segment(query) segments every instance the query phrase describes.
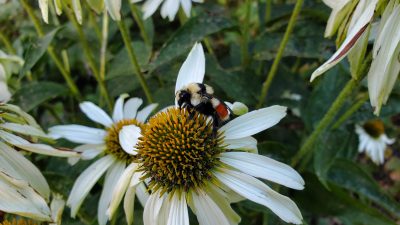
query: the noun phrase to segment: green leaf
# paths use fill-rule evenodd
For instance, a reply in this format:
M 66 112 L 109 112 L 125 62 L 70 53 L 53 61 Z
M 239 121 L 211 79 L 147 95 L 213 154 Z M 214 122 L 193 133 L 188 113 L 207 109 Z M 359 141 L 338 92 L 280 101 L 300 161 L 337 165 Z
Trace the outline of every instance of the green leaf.
M 356 164 L 349 160 L 345 159 L 336 159 L 333 163 L 328 173 L 329 181 L 333 182 L 339 186 L 363 196 L 364 196 L 394 214 L 400 217 L 400 204 L 382 192 L 375 180 L 368 174 L 364 171 Z
M 20 89 L 15 93 L 14 98 L 16 102 L 20 107 L 26 111 L 30 111 L 42 103 L 46 101 L 67 93 L 68 89 L 63 85 L 51 82 L 40 82 L 36 83 L 28 84 Z
M 24 59 L 25 63 L 23 67 L 20 72 L 20 78 L 22 78 L 26 73 L 32 69 L 44 54 L 55 36 L 63 27 L 58 27 L 47 34 L 43 37 L 39 39 L 36 43 L 31 44 L 31 45 L 26 52 Z
M 213 14 L 203 14 L 196 17 L 190 19 L 180 28 L 173 34 L 169 40 L 165 43 L 161 49 L 159 54 L 155 61 L 150 64 L 148 69 L 151 71 L 166 63 L 171 61 L 182 54 L 187 52 L 193 45 L 196 41 L 200 41 L 206 36 L 217 32 L 227 28 L 233 27 L 234 23 L 230 19 Z

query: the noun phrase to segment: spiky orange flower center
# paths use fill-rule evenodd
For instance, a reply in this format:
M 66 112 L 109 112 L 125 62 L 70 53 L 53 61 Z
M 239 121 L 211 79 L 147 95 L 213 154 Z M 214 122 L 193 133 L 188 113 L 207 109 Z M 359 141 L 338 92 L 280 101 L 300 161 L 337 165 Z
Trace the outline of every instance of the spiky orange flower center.
M 222 135 L 218 135 L 213 132 L 212 122 L 205 116 L 196 112 L 190 113 L 187 110 L 174 108 L 164 112 L 159 113 L 149 120 L 148 126 L 138 144 L 138 159 L 141 164 L 141 168 L 144 172 L 144 178 L 150 178 L 149 188 L 154 191 L 159 189 L 163 192 L 167 192 L 183 190 L 186 191 L 191 188 L 202 186 L 208 180 L 212 178 L 212 170 L 219 161 L 216 156 L 223 151 L 222 144 Z
M 366 132 L 371 136 L 375 138 L 379 138 L 383 133 L 384 135 L 384 124 L 379 120 L 371 120 L 364 123 L 363 127 Z
M 106 148 L 105 153 L 107 154 L 111 154 L 118 158 L 119 159 L 125 161 L 131 161 L 135 159 L 135 157 L 125 152 L 122 148 L 119 141 L 119 133 L 121 129 L 125 126 L 130 125 L 135 125 L 139 127 L 142 131 L 145 129 L 145 124 L 139 122 L 135 119 L 124 119 L 114 124 L 110 127 L 107 130 L 107 134 L 105 138 Z

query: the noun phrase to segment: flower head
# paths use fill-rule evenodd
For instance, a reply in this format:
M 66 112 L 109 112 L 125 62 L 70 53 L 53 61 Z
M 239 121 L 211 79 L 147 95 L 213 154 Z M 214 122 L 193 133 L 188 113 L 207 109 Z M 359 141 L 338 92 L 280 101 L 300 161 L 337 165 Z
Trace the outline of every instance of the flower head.
M 126 213 L 128 224 L 132 223 L 131 209 L 132 211 L 135 193 L 137 193 L 140 201 L 144 204 L 146 197 L 146 193 L 145 188 L 139 180 L 140 173 L 136 173 L 137 165 L 134 161 L 136 158 L 137 151 L 135 147 L 137 141 L 145 127 L 144 122 L 158 104 L 151 104 L 139 111 L 138 110 L 143 102 L 140 98 L 131 98 L 124 103 L 124 101 L 127 95 L 121 95 L 116 102 L 111 119 L 101 108 L 90 102 L 84 102 L 80 104 L 80 108 L 86 115 L 90 119 L 105 126 L 105 129 L 93 128 L 80 125 L 63 125 L 50 128 L 50 133 L 53 137 L 60 138 L 65 138 L 75 143 L 84 144 L 75 148 L 75 151 L 81 152 L 81 159 L 92 159 L 102 153 L 102 157 L 95 162 L 84 171 L 77 179 L 72 189 L 69 197 L 67 203 L 71 208 L 71 215 L 74 217 L 77 213 L 84 199 L 92 188 L 104 173 L 106 173 L 103 190 L 100 199 L 98 210 L 98 220 L 99 224 L 106 224 L 107 220 L 112 217 L 124 194 L 125 198 L 124 202 Z
M 230 208 L 230 203 L 236 199 L 246 198 L 269 208 L 286 222 L 300 224 L 302 219 L 301 213 L 294 202 L 287 197 L 279 194 L 256 178 L 261 178 L 296 189 L 303 189 L 304 181 L 298 173 L 290 167 L 267 157 L 245 151 L 257 152 L 257 141 L 251 136 L 264 130 L 278 123 L 286 114 L 286 108 L 281 106 L 274 106 L 247 113 L 234 119 L 221 127 L 215 135 L 213 131 L 212 121 L 203 114 L 173 107 L 163 112 L 159 112 L 149 120 L 148 125 L 137 145 L 139 166 L 144 179 L 148 180 L 149 187 L 151 194 L 145 206 L 144 215 L 144 225 L 171 224 L 189 224 L 188 205 L 196 215 L 200 225 L 211 224 L 219 224 L 223 225 L 236 224 L 240 223 L 240 217 Z M 203 81 L 205 64 L 204 53 L 200 44 L 196 44 L 180 70 L 177 81 L 177 89 L 189 83 Z
M 144 13 L 143 17 L 145 19 L 153 15 L 159 6 L 162 4 L 161 9 L 161 16 L 164 18 L 168 17 L 170 21 L 174 20 L 175 17 L 178 11 L 180 6 L 181 6 L 184 12 L 187 17 L 190 17 L 190 14 L 192 5 L 192 1 L 198 3 L 203 3 L 204 0 L 147 0 L 144 4 L 142 9 Z M 141 0 L 132 0 L 133 3 L 143 1 Z
M 384 127 L 383 123 L 379 120 L 372 120 L 362 124 L 364 126 L 356 125 L 356 132 L 359 137 L 359 146 L 358 148 L 359 152 L 365 152 L 371 159 L 374 163 L 378 165 L 383 164 L 385 152 L 388 147 L 386 146 L 394 143 L 395 139 L 391 139 L 387 137 L 387 136 L 384 132 Z

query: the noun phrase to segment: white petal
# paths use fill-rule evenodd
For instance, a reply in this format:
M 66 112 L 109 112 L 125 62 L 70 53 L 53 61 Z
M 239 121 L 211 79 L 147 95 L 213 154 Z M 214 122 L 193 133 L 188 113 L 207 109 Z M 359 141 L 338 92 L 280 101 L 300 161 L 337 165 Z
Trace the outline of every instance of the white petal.
M 153 15 L 154 13 L 162 2 L 164 0 L 147 0 L 144 4 L 142 8 L 143 13 L 144 11 L 143 18 L 144 19 L 146 19 Z
M 218 206 L 208 195 L 203 192 L 199 192 L 199 194 L 192 192 L 192 197 L 194 206 L 194 210 L 200 225 L 213 225 L 217 224 L 220 225 L 230 225 L 230 223 L 228 219 L 224 214 L 220 208 Z
M 74 151 L 81 153 L 81 158 L 85 160 L 89 160 L 94 158 L 100 154 L 105 151 L 106 147 L 104 144 L 84 144 L 86 145 L 81 145 L 75 148 L 74 147 Z
M 15 123 L 10 123 L 6 122 L 4 123 L 0 123 L 0 128 L 6 129 L 6 130 L 29 136 L 33 136 L 40 137 L 49 138 L 49 136 L 44 133 L 41 129 L 28 125 L 19 124 Z
M 42 17 L 45 23 L 48 23 L 48 11 L 49 5 L 48 7 L 49 3 L 48 0 L 39 0 L 39 6 L 41 11 Z
M 53 198 L 50 205 L 52 221 L 55 222 L 50 224 L 51 225 L 57 225 L 61 224 L 61 221 L 63 212 L 65 205 L 65 201 L 63 200 L 63 196 L 58 194 L 53 193 Z
M 168 218 L 167 225 L 189 225 L 189 219 L 187 206 L 186 201 L 185 193 L 181 194 L 183 195 L 175 194 L 168 200 L 171 201 L 171 205 Z
M 73 12 L 74 10 L 75 16 L 79 24 L 82 24 L 82 12 L 80 0 L 72 0 Z
M 121 0 L 105 0 L 105 5 L 112 19 L 116 21 L 120 21 L 121 19 L 120 11 L 121 9 Z
M 6 83 L 2 81 L 0 81 L 0 103 L 4 103 L 9 101 L 11 97 L 11 93 L 9 92 L 8 87 Z
M 241 219 L 241 217 L 234 211 L 230 205 L 231 200 L 230 197 L 229 193 L 226 192 L 219 187 L 211 183 L 207 185 L 207 194 L 218 206 L 222 212 L 229 221 L 230 225 L 236 225 L 240 223 Z M 241 200 L 244 200 L 243 197 L 240 196 Z
M 333 35 L 335 33 L 341 22 L 345 17 L 350 9 L 347 4 L 351 1 L 349 0 L 323 0 L 323 2 L 333 9 L 328 20 L 325 32 L 325 37 L 329 37 Z
M 0 104 L 0 109 L 3 109 L 7 111 L 10 111 L 22 117 L 29 125 L 38 129 L 41 130 L 41 128 L 40 127 L 32 116 L 25 112 L 19 107 L 14 105 L 6 104 Z M 42 132 L 43 134 L 43 131 Z
M 135 198 L 135 194 L 136 188 L 134 187 L 129 187 L 126 192 L 124 199 L 124 205 L 123 205 L 126 217 L 127 223 L 127 225 L 129 225 L 133 224 L 134 208 Z
M 156 225 L 157 223 L 158 215 L 164 202 L 165 198 L 166 197 L 162 196 L 160 198 L 160 191 L 156 191 L 156 192 L 151 194 L 144 208 L 143 217 L 143 221 L 144 225 Z
M 28 151 L 32 152 L 51 156 L 64 157 L 78 157 L 79 155 L 78 153 L 71 151 L 63 150 L 59 150 L 52 147 L 48 145 L 42 144 L 37 144 L 31 143 L 24 139 L 20 137 L 10 133 L 0 130 L 0 137 L 7 142 L 12 145 L 25 150 Z
M 216 171 L 214 174 L 219 181 L 223 183 L 236 192 L 244 197 L 248 198 L 250 200 L 263 205 L 267 207 L 277 215 L 283 220 L 288 223 L 301 224 L 302 222 L 302 216 L 300 211 L 296 205 L 291 199 L 276 192 L 260 181 L 248 175 L 239 172 L 226 169 L 220 169 L 220 171 Z
M 227 144 L 226 149 L 235 149 L 248 151 L 253 152 L 257 152 L 257 140 L 254 138 L 250 136 L 247 137 L 246 137 L 235 139 L 226 139 L 225 138 L 224 143 L 226 146 Z
M 136 187 L 136 193 L 139 201 L 143 207 L 145 206 L 147 201 L 148 201 L 150 195 L 149 194 L 147 190 L 147 188 L 144 184 L 143 182 L 139 184 Z
M 202 46 L 201 43 L 196 43 L 193 47 L 189 54 L 187 58 L 181 67 L 177 78 L 175 90 L 175 93 L 179 90 L 181 89 L 188 84 L 193 83 L 202 83 L 204 78 L 205 72 L 205 60 L 204 51 Z
M 152 104 L 151 104 L 147 106 L 138 112 L 137 116 L 136 117 L 137 121 L 144 123 L 145 123 L 148 117 L 154 109 L 158 107 L 158 104 L 154 103 Z
M 292 168 L 285 164 L 272 159 L 261 155 L 243 152 L 226 152 L 221 154 L 221 162 L 225 163 L 249 175 L 269 180 L 274 182 L 291 188 L 300 190 L 304 189 L 304 181 L 300 175 Z
M 282 118 L 286 116 L 286 107 L 276 105 L 269 107 L 253 111 L 234 119 L 223 126 L 219 131 L 224 133 L 225 139 L 234 139 L 241 138 L 253 135 L 271 127 L 278 123 Z
M 119 140 L 120 144 L 124 151 L 128 153 L 128 154 L 135 155 L 137 154 L 137 150 L 136 146 L 140 137 L 142 136 L 141 133 L 141 129 L 135 125 L 127 125 L 129 126 L 125 126 L 120 130 L 119 135 Z
M 126 119 L 135 119 L 138 111 L 138 108 L 142 105 L 143 101 L 142 99 L 138 98 L 130 98 L 124 105 L 123 112 L 125 120 Z
M 165 0 L 161 8 L 161 15 L 163 18 L 168 17 L 170 21 L 173 21 L 174 18 L 179 9 L 179 0 Z
M 7 213 L 15 214 L 39 220 L 50 221 L 51 219 L 50 214 L 50 210 L 47 205 L 45 199 L 36 192 L 28 183 L 23 180 L 18 179 L 7 174 L 0 170 L 0 210 Z
M 348 53 L 352 48 L 357 41 L 359 39 L 366 29 L 371 20 L 372 16 L 373 16 L 376 5 L 376 0 L 374 4 L 370 4 L 360 17 L 360 18 L 354 26 L 353 29 L 349 30 L 346 38 L 338 50 L 334 54 L 330 59 L 329 59 L 322 65 L 314 71 L 311 77 L 310 81 L 313 81 L 317 77 L 341 61 Z
M 1 169 L 17 179 L 23 180 L 29 183 L 29 185 L 33 188 L 42 196 L 47 200 L 49 199 L 50 195 L 50 189 L 48 184 L 46 180 L 38 168 L 34 165 L 19 152 L 13 149 L 7 145 L 0 141 L 0 169 Z
M 56 8 L 56 13 L 57 15 L 61 15 L 62 13 L 62 3 L 61 1 L 63 0 L 54 0 L 53 3 L 54 1 L 55 10 Z
M 192 4 L 191 0 L 180 0 L 183 10 L 185 14 L 189 19 L 190 15 Z
M 106 131 L 101 129 L 88 127 L 80 125 L 58 125 L 60 126 L 56 126 L 49 128 L 49 135 L 55 138 L 64 138 L 72 142 L 86 144 L 100 144 L 104 143 L 104 139 L 106 135 Z
M 99 225 L 105 225 L 107 222 L 108 218 L 112 219 L 107 214 L 107 210 L 110 203 L 113 199 L 112 200 L 115 185 L 118 180 L 119 180 L 125 169 L 125 163 L 117 161 L 112 165 L 111 165 L 108 171 L 107 172 L 104 183 L 102 192 L 100 197 L 97 214 L 98 214 L 98 221 Z
M 118 122 L 124 119 L 123 107 L 124 103 L 124 99 L 128 97 L 128 94 L 122 94 L 117 100 L 114 106 L 113 114 L 112 118 L 113 117 L 114 122 Z
M 85 113 L 86 116 L 93 121 L 101 124 L 105 126 L 106 127 L 111 127 L 113 123 L 112 119 L 108 116 L 106 112 L 96 105 L 91 102 L 84 102 L 79 105 L 82 112 Z
M 95 184 L 104 173 L 116 160 L 110 155 L 103 157 L 94 163 L 89 167 L 79 176 L 75 182 L 68 199 L 67 203 L 71 208 L 71 217 L 75 217 L 84 199 L 90 191 Z
M 125 170 L 119 178 L 114 184 L 115 187 L 112 191 L 112 199 L 109 206 L 107 210 L 107 215 L 110 219 L 117 209 L 128 187 L 130 181 L 133 174 L 137 168 L 137 164 L 133 163 L 131 163 Z

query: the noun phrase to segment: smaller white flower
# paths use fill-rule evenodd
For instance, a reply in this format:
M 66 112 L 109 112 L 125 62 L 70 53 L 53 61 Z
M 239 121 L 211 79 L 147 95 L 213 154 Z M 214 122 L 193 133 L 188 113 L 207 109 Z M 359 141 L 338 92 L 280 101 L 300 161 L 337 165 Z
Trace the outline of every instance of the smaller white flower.
M 358 149 L 360 153 L 365 152 L 371 159 L 375 164 L 379 165 L 384 163 L 384 158 L 385 152 L 387 148 L 387 145 L 390 145 L 394 143 L 395 139 L 391 139 L 387 137 L 387 136 L 384 132 L 384 127 L 382 122 L 378 120 L 367 121 L 363 126 L 356 125 L 356 132 L 359 137 L 359 144 Z
M 183 10 L 187 17 L 190 17 L 190 14 L 192 5 L 192 1 L 198 3 L 202 3 L 205 1 L 203 0 L 147 0 L 144 4 L 142 9 L 144 13 L 143 17 L 146 19 L 153 15 L 159 6 L 162 4 L 161 9 L 161 16 L 164 18 L 168 17 L 170 21 L 174 20 L 175 17 L 178 11 L 180 6 L 181 6 Z M 140 2 L 143 0 L 132 0 L 132 3 Z
M 141 110 L 138 110 L 144 101 L 139 98 L 131 98 L 124 102 L 128 95 L 124 94 L 119 97 L 115 104 L 112 117 L 108 116 L 101 108 L 90 102 L 84 102 L 80 104 L 80 108 L 87 117 L 93 121 L 103 125 L 106 129 L 95 128 L 79 125 L 63 125 L 55 126 L 49 129 L 52 136 L 56 138 L 64 138 L 72 142 L 82 144 L 75 148 L 75 151 L 82 153 L 81 158 L 87 160 L 92 159 L 99 155 L 103 155 L 90 166 L 77 178 L 67 201 L 67 205 L 71 207 L 71 216 L 75 217 L 83 201 L 97 181 L 105 174 L 105 178 L 102 192 L 100 198 L 98 208 L 98 224 L 105 225 L 112 217 L 124 195 L 124 208 L 128 225 L 133 222 L 133 211 L 135 196 L 136 194 L 140 202 L 144 205 L 148 195 L 143 183 L 140 180 L 141 172 L 137 171 L 137 164 L 133 162 L 137 153 L 135 147 L 138 140 L 141 136 L 142 129 L 144 128 L 146 119 L 157 106 L 157 104 L 151 104 L 145 107 Z

